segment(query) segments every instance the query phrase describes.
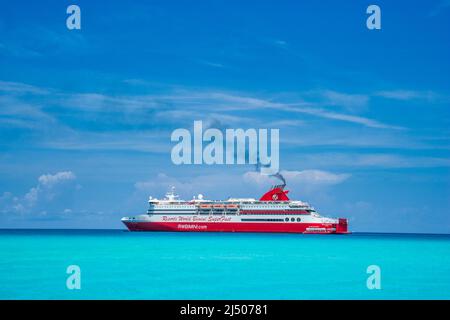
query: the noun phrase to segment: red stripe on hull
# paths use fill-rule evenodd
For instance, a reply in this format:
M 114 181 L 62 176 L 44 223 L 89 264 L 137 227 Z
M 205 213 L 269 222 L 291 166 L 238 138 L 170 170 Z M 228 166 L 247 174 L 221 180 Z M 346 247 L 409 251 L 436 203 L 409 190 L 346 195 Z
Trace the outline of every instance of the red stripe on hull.
M 236 222 L 216 223 L 189 223 L 167 222 L 127 222 L 124 223 L 130 231 L 171 231 L 194 232 L 255 232 L 278 233 L 306 233 L 310 234 L 314 233 L 319 234 L 343 234 L 347 233 L 347 225 L 335 224 L 321 224 L 293 223 L 242 223 Z

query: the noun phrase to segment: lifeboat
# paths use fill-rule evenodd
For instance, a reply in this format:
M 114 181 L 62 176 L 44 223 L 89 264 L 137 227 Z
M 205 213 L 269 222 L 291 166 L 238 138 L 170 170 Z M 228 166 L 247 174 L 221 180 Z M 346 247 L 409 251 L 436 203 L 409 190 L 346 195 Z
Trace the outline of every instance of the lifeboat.
M 213 207 L 211 205 L 207 204 L 203 204 L 199 206 L 201 210 L 202 209 L 210 209 Z
M 213 205 L 213 208 L 216 210 L 223 210 L 225 207 L 225 205 L 221 204 L 217 204 Z

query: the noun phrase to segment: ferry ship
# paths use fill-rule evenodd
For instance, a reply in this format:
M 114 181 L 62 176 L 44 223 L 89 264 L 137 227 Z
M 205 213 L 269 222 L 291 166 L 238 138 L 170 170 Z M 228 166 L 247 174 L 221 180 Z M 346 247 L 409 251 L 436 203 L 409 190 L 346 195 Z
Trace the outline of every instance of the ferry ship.
M 225 201 L 206 200 L 201 194 L 189 201 L 180 200 L 173 189 L 161 200 L 149 197 L 149 208 L 146 214 L 121 218 L 122 221 L 130 231 L 167 231 L 220 232 L 262 232 L 269 233 L 274 232 L 287 233 L 322 234 L 348 234 L 348 224 L 347 219 L 341 218 L 336 219 L 323 217 L 312 207 L 307 202 L 290 200 L 285 185 L 275 185 L 258 200 L 251 198 L 231 198 Z

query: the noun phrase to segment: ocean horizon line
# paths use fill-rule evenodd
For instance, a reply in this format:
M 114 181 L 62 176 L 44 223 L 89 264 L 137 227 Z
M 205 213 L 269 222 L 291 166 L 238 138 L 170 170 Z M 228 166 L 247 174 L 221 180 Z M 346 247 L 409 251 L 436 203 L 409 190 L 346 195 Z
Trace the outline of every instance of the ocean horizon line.
M 12 230 L 21 231 L 117 231 L 132 232 L 124 228 L 1 228 L 0 226 L 0 231 L 8 231 Z M 387 232 L 365 231 L 355 231 L 343 236 L 354 234 L 367 235 L 419 235 L 442 236 L 450 236 L 450 233 L 431 233 L 423 232 L 425 233 L 409 232 Z M 212 233 L 227 234 L 258 234 L 258 232 L 200 232 L 202 233 L 194 232 L 180 232 L 183 233 L 208 234 Z M 141 233 L 181 233 L 179 232 L 162 231 L 158 232 L 148 232 L 142 231 Z M 291 234 L 289 233 L 280 233 L 283 234 Z

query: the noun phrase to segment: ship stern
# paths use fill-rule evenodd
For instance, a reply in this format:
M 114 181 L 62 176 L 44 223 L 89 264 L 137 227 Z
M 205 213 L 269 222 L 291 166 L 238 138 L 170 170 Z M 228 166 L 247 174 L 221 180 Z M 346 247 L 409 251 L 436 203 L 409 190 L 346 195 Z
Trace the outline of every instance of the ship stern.
M 338 219 L 338 223 L 336 226 L 336 233 L 339 234 L 347 234 L 349 233 L 348 228 L 348 219 L 344 218 L 340 218 Z

